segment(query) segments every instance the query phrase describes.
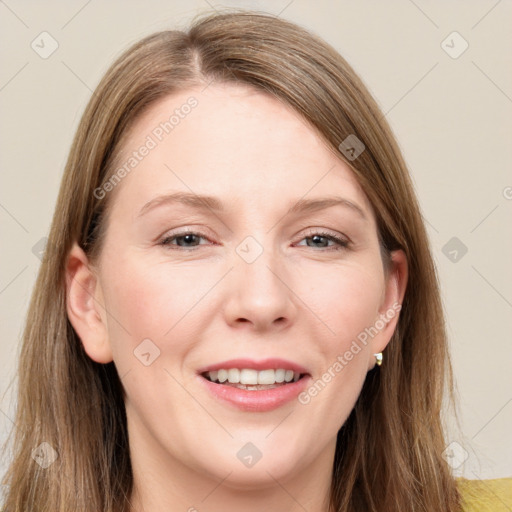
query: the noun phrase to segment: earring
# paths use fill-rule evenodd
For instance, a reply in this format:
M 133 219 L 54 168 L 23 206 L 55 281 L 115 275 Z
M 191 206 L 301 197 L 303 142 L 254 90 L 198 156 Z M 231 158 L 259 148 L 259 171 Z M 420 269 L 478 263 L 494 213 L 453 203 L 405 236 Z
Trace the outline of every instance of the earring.
M 374 355 L 376 359 L 376 365 L 381 366 L 382 364 L 383 359 L 383 355 L 382 352 L 374 354 Z

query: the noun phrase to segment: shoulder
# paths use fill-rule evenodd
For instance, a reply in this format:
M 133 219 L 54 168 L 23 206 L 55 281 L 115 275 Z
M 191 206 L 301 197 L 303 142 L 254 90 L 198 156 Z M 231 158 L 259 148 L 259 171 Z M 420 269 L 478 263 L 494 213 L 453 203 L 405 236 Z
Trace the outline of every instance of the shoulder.
M 512 510 L 512 477 L 506 478 L 484 480 L 472 480 L 461 478 L 456 479 L 458 488 L 462 497 L 463 509 L 464 512 L 507 512 Z

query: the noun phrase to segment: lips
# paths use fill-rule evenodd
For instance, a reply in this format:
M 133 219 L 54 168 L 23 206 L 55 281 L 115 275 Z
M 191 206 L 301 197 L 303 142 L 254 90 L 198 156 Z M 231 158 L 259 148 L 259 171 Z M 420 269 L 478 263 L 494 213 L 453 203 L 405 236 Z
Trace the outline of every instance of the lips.
M 202 385 L 215 398 L 244 411 L 261 412 L 268 411 L 284 405 L 295 398 L 308 384 L 311 377 L 306 368 L 294 362 L 282 359 L 273 358 L 258 361 L 246 359 L 236 359 L 213 364 L 198 370 L 198 376 Z

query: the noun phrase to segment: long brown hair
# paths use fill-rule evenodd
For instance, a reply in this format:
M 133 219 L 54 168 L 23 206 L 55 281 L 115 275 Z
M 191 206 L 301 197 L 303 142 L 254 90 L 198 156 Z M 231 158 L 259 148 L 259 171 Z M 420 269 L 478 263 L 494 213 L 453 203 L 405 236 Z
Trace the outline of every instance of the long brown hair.
M 338 433 L 331 490 L 331 511 L 363 512 L 460 511 L 460 500 L 456 481 L 442 455 L 445 446 L 442 416 L 443 395 L 453 402 L 453 383 L 438 281 L 422 216 L 407 168 L 387 121 L 369 91 L 344 58 L 319 37 L 292 23 L 264 13 L 237 10 L 200 17 L 188 31 L 164 31 L 147 36 L 123 53 L 100 81 L 83 114 L 66 164 L 49 237 L 28 312 L 19 363 L 19 384 L 11 464 L 3 482 L 7 487 L 6 511 L 82 511 L 127 512 L 133 484 L 128 445 L 123 386 L 113 363 L 97 364 L 86 355 L 66 313 L 65 266 L 73 241 L 77 241 L 93 262 L 101 249 L 110 197 L 98 198 L 93 191 L 103 186 L 116 170 L 116 158 L 130 127 L 153 102 L 173 93 L 212 82 L 234 82 L 252 86 L 275 97 L 298 112 L 323 137 L 331 150 L 349 165 L 369 199 L 376 214 L 380 240 L 385 251 L 403 248 L 408 260 L 409 277 L 398 325 L 387 347 L 383 366 L 369 372 L 353 411 Z M 355 135 L 366 147 L 357 159 L 348 159 L 338 147 L 349 135 Z M 52 455 L 55 449 L 56 460 L 45 469 L 35 460 L 34 449 Z

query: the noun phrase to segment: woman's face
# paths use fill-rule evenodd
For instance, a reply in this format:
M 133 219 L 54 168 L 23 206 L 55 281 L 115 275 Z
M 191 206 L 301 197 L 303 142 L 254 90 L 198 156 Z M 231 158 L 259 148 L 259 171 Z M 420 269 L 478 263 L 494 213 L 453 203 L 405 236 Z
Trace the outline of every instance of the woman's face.
M 95 274 L 97 281 L 92 302 L 102 321 L 95 328 L 73 321 L 90 357 L 100 362 L 114 361 L 125 390 L 132 465 L 148 470 L 140 478 L 166 479 L 169 472 L 182 475 L 202 474 L 236 487 L 256 487 L 274 479 L 283 482 L 306 471 L 331 472 L 337 433 L 355 404 L 368 371 L 375 365 L 374 353 L 382 351 L 392 335 L 405 285 L 405 263 L 400 252 L 394 253 L 394 267 L 386 277 L 380 253 L 375 219 L 368 201 L 348 166 L 325 146 L 319 137 L 296 113 L 272 97 L 242 86 L 212 84 L 204 90 L 192 89 L 161 100 L 138 119 L 125 145 L 118 169 L 127 164 L 119 182 L 96 193 L 113 200 L 104 244 Z M 262 389 L 240 389 L 236 382 L 241 375 L 243 383 L 268 382 Z M 207 381 L 209 370 L 213 379 L 230 378 L 225 383 Z M 315 203 L 328 198 L 339 203 Z M 200 195 L 213 198 L 199 202 Z

